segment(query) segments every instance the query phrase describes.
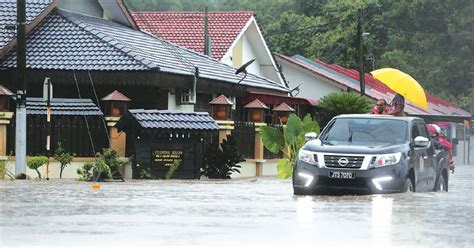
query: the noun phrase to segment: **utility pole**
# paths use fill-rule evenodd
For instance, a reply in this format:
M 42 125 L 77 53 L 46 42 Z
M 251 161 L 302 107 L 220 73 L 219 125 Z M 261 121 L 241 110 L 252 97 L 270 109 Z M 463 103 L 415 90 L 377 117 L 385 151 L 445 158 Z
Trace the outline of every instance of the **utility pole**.
M 15 174 L 17 175 L 22 173 L 26 174 L 26 5 L 25 0 L 17 0 L 17 72 L 17 96 L 16 119 L 16 136 L 15 153 L 16 159 Z
M 358 60 L 359 74 L 360 88 L 360 92 L 361 96 L 365 95 L 365 83 L 364 62 L 363 41 L 363 30 L 362 26 L 363 14 L 363 9 L 359 9 L 359 17 L 357 25 L 357 31 L 358 51 Z
M 209 32 L 208 23 L 208 7 L 205 7 L 204 20 L 204 54 L 210 56 L 211 54 L 210 49 L 211 51 L 210 46 Z

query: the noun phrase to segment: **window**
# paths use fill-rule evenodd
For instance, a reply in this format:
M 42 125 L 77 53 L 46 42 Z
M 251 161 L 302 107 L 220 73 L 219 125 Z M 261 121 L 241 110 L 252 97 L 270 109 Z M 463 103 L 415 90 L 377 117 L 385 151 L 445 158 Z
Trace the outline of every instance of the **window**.
M 420 136 L 419 130 L 417 125 L 415 122 L 412 127 L 412 139 L 414 139 L 419 136 Z

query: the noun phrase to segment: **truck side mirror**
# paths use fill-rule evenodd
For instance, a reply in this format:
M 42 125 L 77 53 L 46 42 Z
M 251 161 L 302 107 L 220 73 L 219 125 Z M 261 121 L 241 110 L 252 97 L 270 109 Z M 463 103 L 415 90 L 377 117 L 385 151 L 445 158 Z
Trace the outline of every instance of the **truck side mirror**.
M 414 144 L 415 148 L 425 148 L 429 146 L 430 144 L 430 140 L 428 138 L 421 136 L 417 136 L 414 140 Z
M 305 141 L 309 141 L 313 140 L 317 138 L 317 134 L 314 132 L 308 132 L 310 133 L 306 133 L 305 136 Z

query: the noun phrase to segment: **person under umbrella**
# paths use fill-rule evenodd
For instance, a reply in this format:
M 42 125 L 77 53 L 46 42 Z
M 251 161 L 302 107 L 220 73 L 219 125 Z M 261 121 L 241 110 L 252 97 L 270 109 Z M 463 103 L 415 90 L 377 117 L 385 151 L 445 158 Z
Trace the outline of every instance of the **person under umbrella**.
M 397 93 L 390 103 L 390 107 L 388 108 L 387 113 L 389 115 L 400 116 L 404 116 L 405 98 L 401 95 Z

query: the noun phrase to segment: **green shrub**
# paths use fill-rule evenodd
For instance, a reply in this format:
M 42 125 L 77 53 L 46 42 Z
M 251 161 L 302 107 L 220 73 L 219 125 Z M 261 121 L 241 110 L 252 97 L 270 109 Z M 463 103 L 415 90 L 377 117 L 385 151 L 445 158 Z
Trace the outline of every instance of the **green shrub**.
M 44 156 L 34 156 L 36 157 L 32 157 L 27 161 L 27 165 L 30 169 L 34 169 L 37 172 L 39 180 L 40 178 L 41 180 L 41 175 L 38 169 L 39 168 L 48 162 L 48 158 Z
M 279 178 L 284 179 L 291 177 L 298 152 L 301 147 L 306 143 L 305 138 L 305 134 L 311 132 L 319 133 L 320 129 L 318 123 L 312 120 L 311 116 L 308 113 L 302 121 L 296 114 L 291 114 L 288 119 L 287 125 L 283 127 L 283 131 L 274 127 L 264 126 L 260 128 L 260 133 L 263 142 L 266 149 L 275 154 L 279 153 L 281 151 L 285 156 L 285 158 L 280 159 L 277 164 L 277 169 Z
M 323 127 L 334 117 L 341 114 L 360 114 L 369 113 L 371 108 L 372 103 L 370 99 L 366 97 L 355 93 L 339 92 L 335 92 L 322 97 L 318 104 L 318 108 L 321 110 L 318 116 L 319 122 Z
M 171 179 L 173 176 L 175 172 L 179 167 L 181 164 L 181 160 L 174 160 L 172 164 L 165 175 L 165 179 Z
M 62 178 L 62 174 L 64 169 L 69 165 L 75 156 L 75 154 L 73 153 L 66 153 L 64 149 L 61 147 L 61 143 L 58 143 L 58 148 L 55 150 L 54 159 L 60 163 L 60 178 Z
M 202 167 L 201 170 L 202 174 L 210 178 L 219 179 L 231 179 L 230 175 L 234 172 L 240 173 L 239 167 L 242 167 L 238 163 L 245 161 L 242 154 L 239 153 L 237 142 L 233 135 L 227 135 L 227 139 L 221 143 L 221 148 L 216 148 L 216 145 L 211 144 L 207 147 L 206 152 L 203 157 Z
M 84 181 L 88 181 L 91 179 L 92 175 L 92 170 L 95 165 L 94 163 L 84 163 L 81 167 L 77 169 L 77 173 L 79 176 L 79 180 Z
M 82 167 L 77 170 L 78 175 L 80 176 L 79 180 L 84 180 L 89 181 L 99 179 L 99 180 L 112 179 L 114 175 L 120 175 L 119 168 L 125 165 L 126 162 L 120 160 L 118 153 L 114 150 L 110 148 L 106 148 L 100 153 L 96 154 L 96 163 L 85 163 Z

